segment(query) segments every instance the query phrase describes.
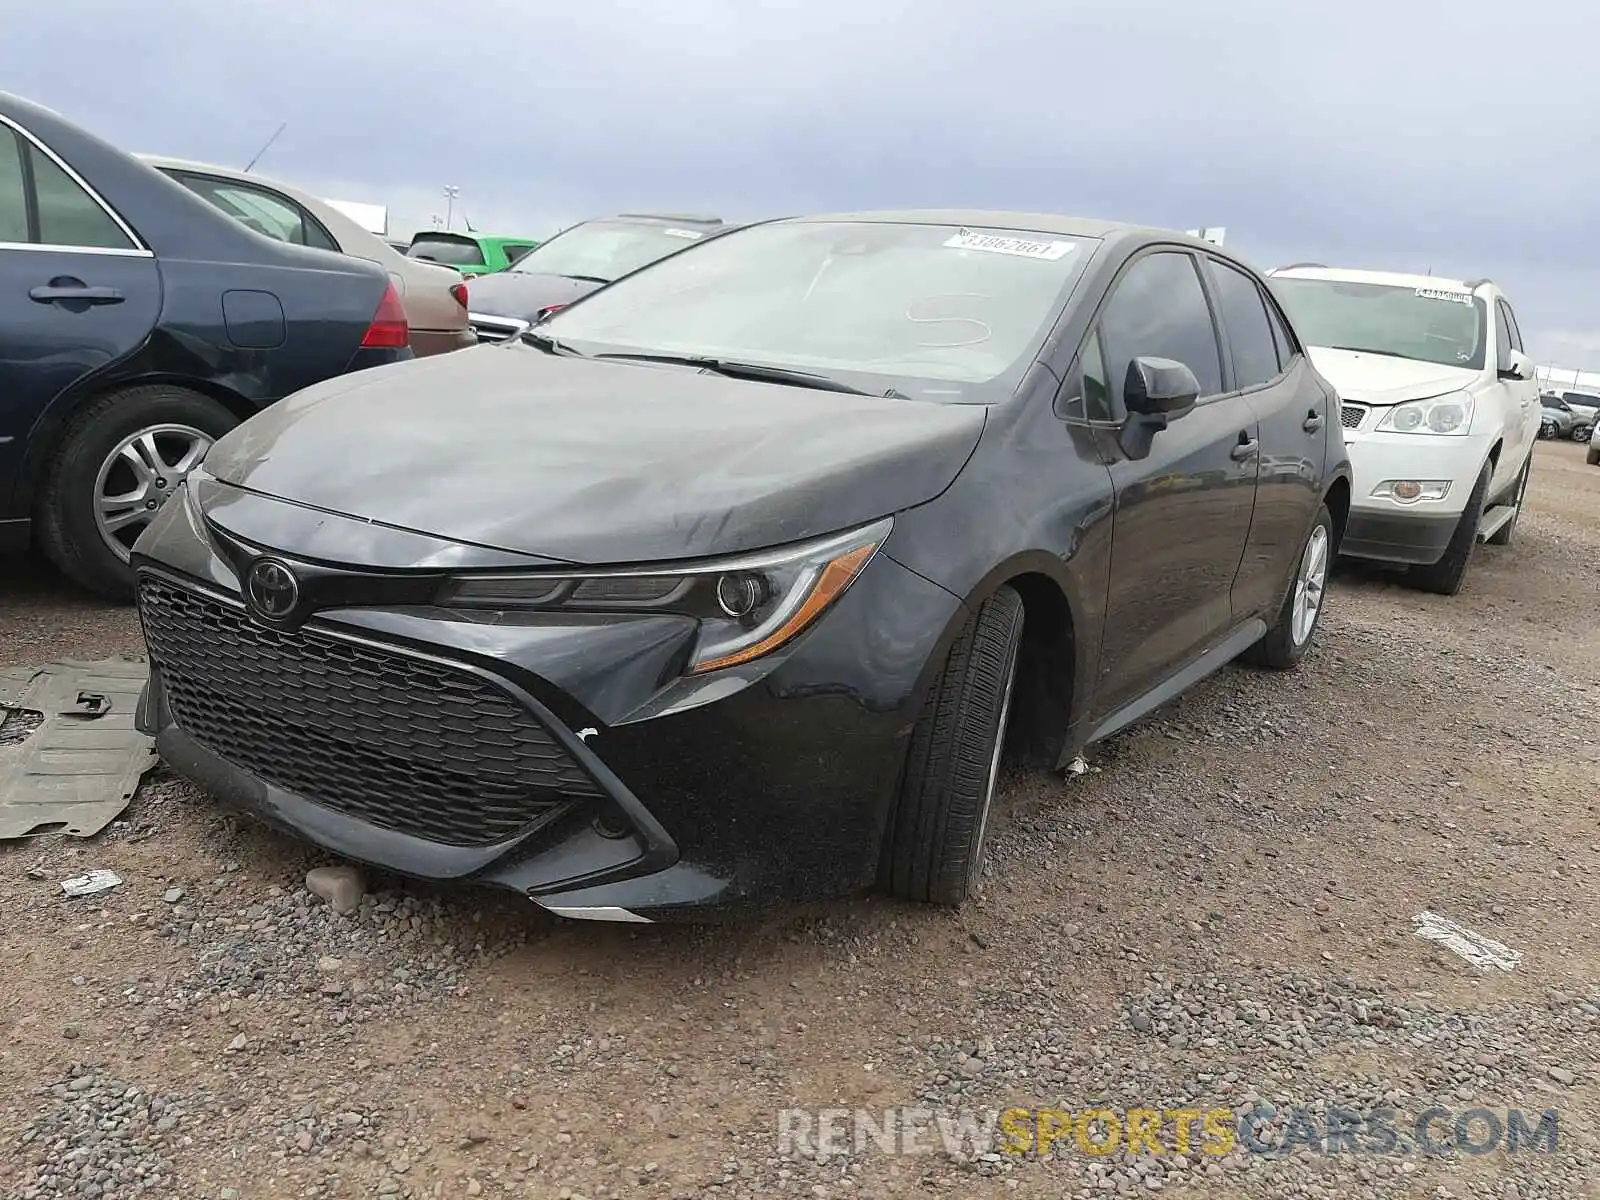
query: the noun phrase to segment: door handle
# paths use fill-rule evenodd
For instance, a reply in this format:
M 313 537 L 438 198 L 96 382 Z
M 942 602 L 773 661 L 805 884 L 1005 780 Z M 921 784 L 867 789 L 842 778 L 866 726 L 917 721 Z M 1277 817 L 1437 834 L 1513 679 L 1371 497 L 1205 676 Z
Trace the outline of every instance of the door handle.
M 1302 424 L 1302 428 L 1308 433 L 1318 431 L 1322 429 L 1325 422 L 1323 416 L 1314 410 L 1311 410 Z
M 1254 456 L 1257 452 L 1259 444 L 1257 440 L 1241 433 L 1241 439 L 1230 451 L 1231 458 L 1236 461 L 1242 461 Z
M 76 301 L 93 305 L 117 304 L 124 301 L 124 295 L 116 288 L 78 284 L 52 284 L 33 287 L 29 293 L 31 300 L 40 303 L 54 303 L 64 301 Z

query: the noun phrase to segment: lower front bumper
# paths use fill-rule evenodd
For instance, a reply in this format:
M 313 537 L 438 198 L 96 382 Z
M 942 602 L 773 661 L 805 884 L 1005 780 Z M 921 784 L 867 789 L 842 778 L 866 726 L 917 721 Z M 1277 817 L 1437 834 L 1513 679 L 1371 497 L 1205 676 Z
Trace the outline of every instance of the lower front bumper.
M 153 672 L 141 722 L 167 763 L 227 803 L 335 853 L 403 876 L 511 888 L 559 915 L 620 920 L 698 918 L 753 903 L 805 901 L 865 890 L 877 879 L 882 840 L 929 665 L 964 611 L 958 599 L 882 554 L 813 628 L 746 678 L 732 670 L 695 681 L 687 696 L 674 668 L 682 634 L 676 619 L 534 617 L 488 622 L 445 610 L 381 602 L 316 612 L 303 632 L 425 662 L 491 682 L 544 725 L 568 757 L 599 785 L 559 818 L 486 844 L 458 845 L 418 835 L 414 824 L 384 827 L 383 813 L 320 802 L 310 766 L 328 761 L 329 729 L 362 756 L 372 747 L 364 738 L 385 716 L 382 694 L 299 696 L 300 681 L 326 674 L 262 675 L 261 654 L 241 657 L 238 670 L 198 672 L 205 652 L 163 660 L 157 611 L 141 601 Z M 235 566 L 209 544 L 193 504 L 168 504 L 141 541 L 136 566 L 242 613 Z M 295 726 L 275 741 L 297 757 L 292 770 L 204 738 L 203 727 L 184 717 L 182 680 L 226 678 L 226 705 Z M 384 786 L 411 803 L 405 772 L 430 766 L 401 739 L 387 738 Z M 242 614 L 239 637 L 281 643 Z M 471 739 L 471 721 L 440 718 L 439 726 Z M 433 736 L 408 700 L 406 726 Z M 478 811 L 457 790 L 454 813 Z M 195 645 L 215 647 L 215 622 Z
M 1421 513 L 1401 515 L 1352 509 L 1348 516 L 1346 530 L 1339 547 L 1342 556 L 1407 564 L 1430 565 L 1441 560 L 1460 521 L 1459 513 L 1442 515 Z

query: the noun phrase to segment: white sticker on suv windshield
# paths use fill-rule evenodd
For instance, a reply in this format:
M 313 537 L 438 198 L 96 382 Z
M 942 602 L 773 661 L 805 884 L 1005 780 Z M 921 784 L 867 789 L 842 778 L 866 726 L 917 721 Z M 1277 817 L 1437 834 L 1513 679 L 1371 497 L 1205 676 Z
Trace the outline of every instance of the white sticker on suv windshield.
M 1449 301 L 1469 305 L 1473 302 L 1470 294 L 1431 288 L 1420 287 L 1415 290 L 1416 297 Z
M 698 231 L 688 230 L 676 228 L 664 228 L 663 233 L 668 236 L 692 240 L 697 240 L 703 235 Z
M 974 250 L 1054 261 L 1063 258 L 1074 249 L 1073 243 L 1062 241 L 1035 241 L 1014 237 L 978 233 L 962 229 L 943 243 L 943 247 Z

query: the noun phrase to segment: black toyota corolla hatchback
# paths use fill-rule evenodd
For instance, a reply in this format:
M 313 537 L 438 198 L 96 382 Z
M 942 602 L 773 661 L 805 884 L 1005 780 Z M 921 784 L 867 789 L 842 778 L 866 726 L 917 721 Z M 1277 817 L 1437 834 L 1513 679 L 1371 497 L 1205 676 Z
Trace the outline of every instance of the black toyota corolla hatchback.
M 811 898 L 874 885 L 914 900 L 959 904 L 977 884 L 1003 746 L 1019 759 L 1058 766 L 1240 655 L 1277 669 L 1296 665 L 1312 640 L 1350 494 L 1336 401 L 1257 273 L 1219 248 L 1184 235 L 1060 217 L 975 211 L 819 216 L 756 224 L 655 264 L 566 308 L 516 340 L 312 386 L 226 436 L 136 546 L 139 604 L 153 668 L 140 719 L 168 763 L 215 793 L 332 851 L 410 876 L 503 885 L 564 916 L 638 921 L 699 914 L 752 898 Z

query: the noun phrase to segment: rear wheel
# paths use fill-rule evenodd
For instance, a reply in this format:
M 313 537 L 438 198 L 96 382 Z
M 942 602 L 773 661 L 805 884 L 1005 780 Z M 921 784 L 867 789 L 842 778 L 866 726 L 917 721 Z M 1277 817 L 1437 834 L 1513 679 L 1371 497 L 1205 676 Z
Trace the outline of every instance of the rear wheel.
M 886 841 L 882 880 L 888 892 L 905 899 L 957 906 L 972 893 L 981 874 L 987 831 L 1011 701 L 1023 625 L 1023 603 L 1015 590 L 1003 586 L 990 596 L 968 622 L 954 644 L 913 731 L 896 810 Z
M 1572 440 L 1582 443 L 1588 441 L 1591 435 L 1593 428 L 1593 424 L 1580 424 L 1574 428 L 1571 434 Z
M 1492 474 L 1493 464 L 1487 461 L 1482 468 L 1460 519 L 1443 556 L 1435 564 L 1411 566 L 1406 574 L 1407 582 L 1420 590 L 1443 595 L 1454 595 L 1460 591 L 1475 543 Z
M 1552 439 L 1557 435 L 1558 429 L 1557 423 L 1551 420 L 1545 420 L 1541 423 L 1538 435 L 1540 439 Z
M 1312 641 L 1321 616 L 1333 551 L 1333 521 L 1326 506 L 1320 509 L 1303 547 L 1293 583 L 1273 625 L 1264 637 L 1241 656 L 1247 662 L 1277 670 L 1292 669 L 1301 661 Z
M 37 528 L 42 549 L 57 567 L 79 584 L 111 599 L 128 600 L 134 586 L 128 560 L 135 540 L 213 444 L 239 422 L 223 405 L 198 393 L 168 385 L 144 385 L 113 392 L 89 404 L 69 422 L 48 468 L 38 507 Z

